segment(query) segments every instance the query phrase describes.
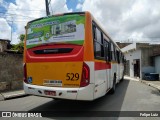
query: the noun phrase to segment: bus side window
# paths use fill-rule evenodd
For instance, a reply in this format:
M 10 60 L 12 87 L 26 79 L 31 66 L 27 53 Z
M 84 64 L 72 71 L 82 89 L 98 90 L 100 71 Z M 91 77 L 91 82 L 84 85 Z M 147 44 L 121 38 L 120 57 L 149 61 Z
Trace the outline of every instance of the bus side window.
M 109 51 L 108 49 L 109 53 L 109 61 L 113 60 L 112 59 L 111 47 L 111 43 L 109 41 Z
M 114 46 L 114 51 L 115 61 L 118 62 L 117 54 L 116 50 L 117 52 L 115 45 Z
M 101 57 L 105 58 L 103 57 L 105 57 L 104 52 L 104 44 L 103 33 L 101 31 Z
M 96 58 L 100 58 L 101 56 L 101 34 L 98 28 L 96 27 L 95 31 L 96 29 L 96 36 L 97 38 L 95 42 L 94 40 L 95 48 L 95 52 L 96 50 L 95 56 Z
M 105 56 L 105 60 L 109 62 L 110 62 L 110 46 L 109 42 L 104 39 L 104 44 Z
M 101 32 L 97 27 L 96 30 L 97 42 L 100 44 L 102 44 L 102 39 L 101 41 L 102 35 L 101 37 Z
M 117 62 L 120 63 L 120 52 L 117 50 L 116 50 Z
M 116 60 L 115 57 L 115 49 L 113 43 L 111 43 L 111 61 L 115 61 Z
M 123 53 L 119 52 L 119 58 L 121 64 L 122 62 L 122 54 Z
M 121 51 L 121 55 L 120 60 L 122 64 L 123 62 L 123 53 Z
M 92 30 L 93 28 L 93 40 L 95 40 L 95 42 L 97 38 L 96 35 L 96 27 L 93 23 Z
M 94 46 L 94 54 L 95 58 L 104 60 L 104 51 L 103 40 L 103 36 L 102 32 L 98 29 L 96 25 L 93 23 L 93 32 Z

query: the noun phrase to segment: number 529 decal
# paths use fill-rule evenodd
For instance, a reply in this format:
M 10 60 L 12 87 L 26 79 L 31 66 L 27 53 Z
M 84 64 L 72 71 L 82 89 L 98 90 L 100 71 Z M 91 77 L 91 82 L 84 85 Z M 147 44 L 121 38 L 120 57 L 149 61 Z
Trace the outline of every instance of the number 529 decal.
M 66 76 L 66 80 L 77 81 L 79 78 L 79 74 L 77 73 L 67 73 Z

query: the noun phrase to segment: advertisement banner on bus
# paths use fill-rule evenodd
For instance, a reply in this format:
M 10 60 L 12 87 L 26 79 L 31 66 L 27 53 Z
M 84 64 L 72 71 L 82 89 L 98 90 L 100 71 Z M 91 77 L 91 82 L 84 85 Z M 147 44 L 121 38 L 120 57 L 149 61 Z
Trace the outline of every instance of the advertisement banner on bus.
M 84 30 L 85 30 L 84 26 L 85 20 L 85 16 L 81 16 L 81 15 L 76 14 L 74 15 L 57 16 L 47 17 L 37 21 L 30 22 L 27 26 L 27 38 L 26 36 L 27 41 L 26 42 L 27 48 L 30 48 L 41 45 L 41 44 L 50 43 L 69 43 L 74 44 L 83 45 L 84 39 Z

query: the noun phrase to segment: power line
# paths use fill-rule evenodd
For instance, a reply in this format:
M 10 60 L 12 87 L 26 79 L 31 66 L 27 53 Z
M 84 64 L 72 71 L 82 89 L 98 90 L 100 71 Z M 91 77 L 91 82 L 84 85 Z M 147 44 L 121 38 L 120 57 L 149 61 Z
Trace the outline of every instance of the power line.
M 10 11 L 18 11 L 16 10 L 23 11 L 34 11 L 41 12 L 45 12 L 45 10 L 34 10 L 22 9 L 6 9 Z M 0 10 L 5 12 L 6 10 Z
M 16 16 L 20 16 L 32 18 L 36 18 L 34 17 L 32 17 L 19 14 L 7 13 L 3 15 L 10 16 L 15 15 Z M 1 13 L 1 12 L 0 11 L 0 13 Z

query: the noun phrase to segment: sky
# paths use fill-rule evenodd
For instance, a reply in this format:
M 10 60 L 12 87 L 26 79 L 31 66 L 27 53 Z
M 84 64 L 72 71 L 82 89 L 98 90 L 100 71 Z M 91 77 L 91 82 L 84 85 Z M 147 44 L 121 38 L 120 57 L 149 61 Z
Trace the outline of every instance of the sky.
M 114 41 L 126 42 L 131 41 L 141 42 L 160 43 L 160 0 L 51 0 L 49 6 L 50 10 L 50 13 L 53 14 L 68 12 L 88 11 L 92 13 L 92 14 L 98 22 Z M 45 7 L 45 0 L 0 0 L 0 39 L 7 39 L 11 40 L 11 43 L 15 44 L 19 42 L 18 38 L 20 34 L 25 34 L 25 30 L 24 28 L 28 21 L 32 20 L 37 18 L 46 16 Z

